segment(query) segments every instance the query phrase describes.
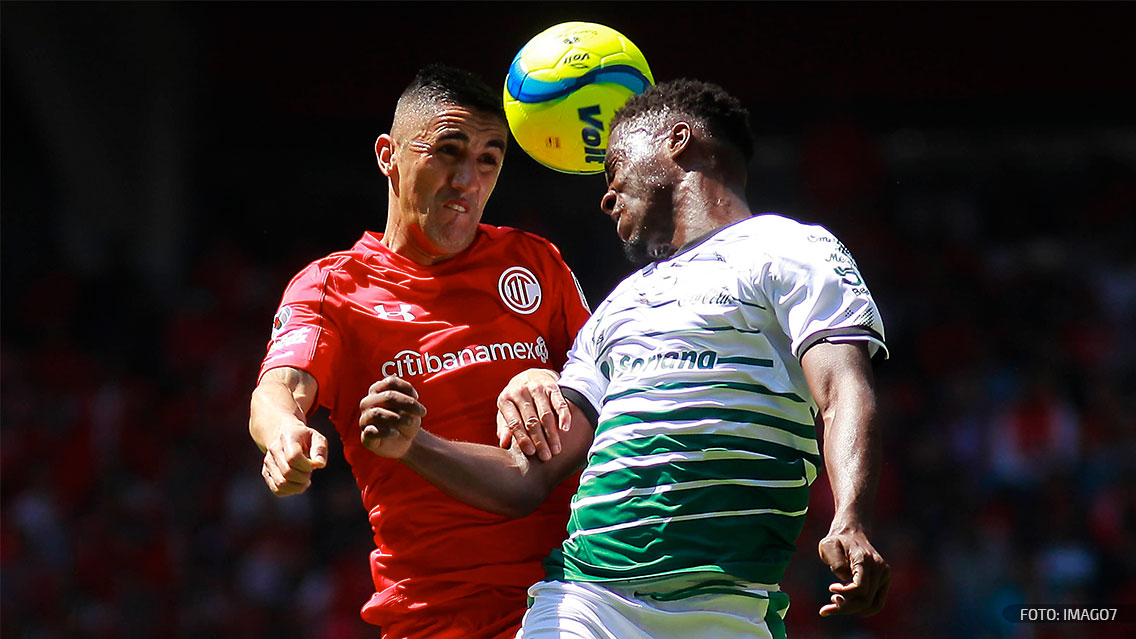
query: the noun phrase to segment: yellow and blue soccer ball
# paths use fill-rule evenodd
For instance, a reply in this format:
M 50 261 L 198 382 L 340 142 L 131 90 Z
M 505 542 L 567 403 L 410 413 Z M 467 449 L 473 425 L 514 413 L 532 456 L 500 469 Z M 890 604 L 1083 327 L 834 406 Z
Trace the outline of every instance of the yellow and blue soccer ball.
M 561 172 L 579 174 L 602 172 L 612 115 L 631 98 L 655 83 L 645 58 L 637 46 L 619 32 L 607 26 L 585 22 L 566 22 L 549 28 L 532 38 L 516 55 L 507 74 L 504 91 L 504 107 L 510 129 L 520 146 L 539 163 Z

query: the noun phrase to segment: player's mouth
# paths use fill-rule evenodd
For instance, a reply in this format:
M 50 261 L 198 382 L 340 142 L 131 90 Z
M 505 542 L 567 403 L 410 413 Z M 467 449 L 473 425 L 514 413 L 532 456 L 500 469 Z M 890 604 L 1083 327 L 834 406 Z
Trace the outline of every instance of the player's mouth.
M 442 207 L 460 213 L 470 213 L 470 206 L 464 201 L 447 201 L 442 204 Z

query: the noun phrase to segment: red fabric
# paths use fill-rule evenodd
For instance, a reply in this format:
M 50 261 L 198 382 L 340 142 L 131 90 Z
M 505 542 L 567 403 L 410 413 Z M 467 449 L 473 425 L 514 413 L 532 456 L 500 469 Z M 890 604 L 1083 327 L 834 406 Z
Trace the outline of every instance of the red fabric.
M 400 463 L 375 456 L 359 444 L 358 405 L 371 383 L 395 373 L 412 382 L 428 412 L 422 427 L 444 438 L 495 445 L 496 396 L 514 374 L 531 367 L 561 368 L 573 338 L 588 315 L 572 275 L 553 246 L 537 236 L 512 229 L 482 225 L 469 250 L 441 264 L 423 267 L 382 247 L 380 234 L 367 233 L 353 248 L 314 262 L 296 277 L 285 292 L 261 373 L 278 366 L 292 366 L 312 373 L 319 385 L 317 404 L 327 407 L 340 436 L 372 525 L 376 547 L 370 558 L 376 593 L 362 610 L 365 621 L 386 627 L 398 620 L 424 618 L 492 585 L 517 588 L 516 609 L 524 612 L 524 588 L 544 577 L 539 563 L 564 537 L 573 482 L 560 486 L 543 506 L 526 518 L 512 520 L 466 506 L 447 496 Z M 537 286 L 505 278 L 521 266 L 539 282 Z

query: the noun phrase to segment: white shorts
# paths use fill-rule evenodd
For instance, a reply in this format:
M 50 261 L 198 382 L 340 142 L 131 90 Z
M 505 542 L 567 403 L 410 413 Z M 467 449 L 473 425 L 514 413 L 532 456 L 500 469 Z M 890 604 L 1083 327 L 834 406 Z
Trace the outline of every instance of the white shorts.
M 577 582 L 543 581 L 531 586 L 528 592 L 533 601 L 525 615 L 518 639 L 785 639 L 784 616 L 788 608 L 788 596 L 781 592 L 748 590 L 746 594 L 709 594 L 664 601 L 636 591 L 634 587 L 616 586 Z

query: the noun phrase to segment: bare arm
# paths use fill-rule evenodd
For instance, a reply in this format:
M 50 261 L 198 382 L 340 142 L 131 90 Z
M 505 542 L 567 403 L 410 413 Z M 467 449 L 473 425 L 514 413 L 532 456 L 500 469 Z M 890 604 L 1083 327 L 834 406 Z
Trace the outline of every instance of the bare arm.
M 881 611 L 886 598 L 890 577 L 888 565 L 868 540 L 880 465 L 880 440 L 876 423 L 876 407 L 873 377 L 866 344 L 859 342 L 821 343 L 808 350 L 802 358 L 802 366 L 807 382 L 819 408 L 824 427 L 824 457 L 835 504 L 835 513 L 828 534 L 819 544 L 819 555 L 841 582 L 830 585 L 831 603 L 821 608 L 820 615 L 857 613 L 866 616 Z
M 562 452 L 546 461 L 526 456 L 515 444 L 507 450 L 492 446 L 445 440 L 422 430 L 407 455 L 402 458 L 403 463 L 456 499 L 481 509 L 512 517 L 522 517 L 536 509 L 559 483 L 581 467 L 591 440 L 590 428 L 577 428 L 561 437 Z
M 560 439 L 561 452 L 545 461 L 526 456 L 515 441 L 508 451 L 499 447 L 443 439 L 421 429 L 421 416 L 425 413 L 409 384 L 398 378 L 392 377 L 374 384 L 362 402 L 360 423 L 362 443 L 376 454 L 397 459 L 455 499 L 484 510 L 513 517 L 526 516 L 542 503 L 557 484 L 582 466 L 592 439 L 592 428 L 578 427 L 562 433 Z M 587 419 L 574 404 L 567 403 L 575 424 L 588 424 Z
M 318 386 L 314 377 L 303 371 L 288 366 L 267 371 L 253 392 L 250 407 L 249 431 L 254 441 L 265 454 L 262 466 L 262 476 L 274 495 L 284 496 L 302 493 L 310 486 L 312 471 L 325 466 L 327 461 L 327 440 L 321 433 L 307 426 L 306 415 L 314 402 Z

